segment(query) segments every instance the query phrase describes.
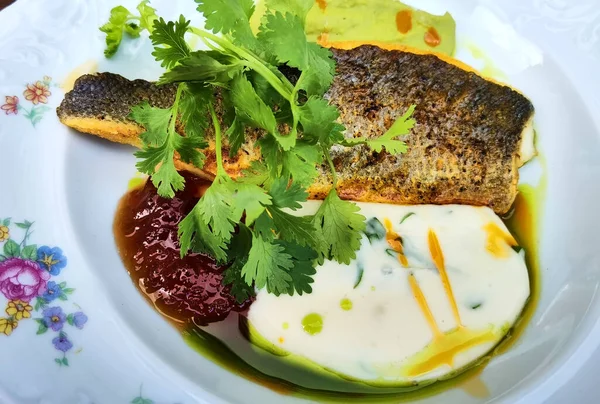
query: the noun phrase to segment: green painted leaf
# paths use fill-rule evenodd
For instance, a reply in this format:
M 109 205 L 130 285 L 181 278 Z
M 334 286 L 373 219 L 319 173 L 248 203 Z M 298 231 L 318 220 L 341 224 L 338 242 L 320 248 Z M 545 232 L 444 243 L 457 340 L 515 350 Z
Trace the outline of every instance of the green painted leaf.
M 40 106 L 36 107 L 33 107 L 29 114 L 26 115 L 26 119 L 27 117 L 31 122 L 34 127 L 40 122 L 44 115 L 50 108 L 46 106 Z
M 54 362 L 55 360 L 55 364 L 56 363 L 60 366 L 62 366 L 62 360 L 59 358 L 55 358 Z
M 0 262 L 4 261 L 5 259 L 6 261 L 6 257 L 4 255 L 0 254 Z
M 62 301 L 66 301 L 69 299 L 63 294 L 62 294 L 58 296 L 58 299 Z
M 26 223 L 22 222 L 19 222 L 15 223 L 16 226 L 22 229 L 26 229 L 30 227 L 31 226 Z
M 6 241 L 6 242 L 3 249 L 6 256 L 10 258 L 14 257 L 18 257 L 20 254 L 20 246 L 13 240 L 10 239 Z
M 69 366 L 69 363 L 67 358 L 65 356 L 62 360 L 62 364 L 65 366 Z
M 10 218 L 7 218 L 3 220 L 2 223 L 3 226 L 9 226 L 10 224 Z
M 76 290 L 73 288 L 67 288 L 63 289 L 63 291 L 65 294 L 71 294 Z
M 67 283 L 63 281 L 64 282 L 60 282 L 59 285 L 61 288 L 65 288 Z
M 28 245 L 23 248 L 21 252 L 21 256 L 23 259 L 36 260 L 37 258 L 37 245 Z
M 67 314 L 66 320 L 69 325 L 73 325 L 73 314 L 69 314 L 68 316 Z
M 144 398 L 140 396 L 139 396 L 135 398 L 129 403 L 132 404 L 142 404 L 144 402 Z
M 47 303 L 46 302 L 43 298 L 39 297 L 36 297 L 36 302 L 34 306 L 35 311 L 39 311 L 39 309 L 45 307 Z M 36 321 L 40 322 L 42 320 L 36 320 Z
M 36 333 L 38 335 L 43 334 L 48 331 L 48 327 L 40 320 L 38 329 Z

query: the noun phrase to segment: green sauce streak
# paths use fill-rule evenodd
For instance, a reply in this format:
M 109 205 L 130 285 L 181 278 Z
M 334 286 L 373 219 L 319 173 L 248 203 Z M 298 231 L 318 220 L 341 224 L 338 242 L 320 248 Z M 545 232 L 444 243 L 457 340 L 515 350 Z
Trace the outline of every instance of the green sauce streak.
M 323 321 L 322 316 L 316 313 L 312 313 L 305 316 L 302 321 L 302 325 L 305 332 L 311 335 L 315 335 L 321 332 L 323 327 Z
M 343 310 L 348 311 L 352 309 L 353 305 L 352 301 L 351 300 L 347 298 L 343 298 L 340 303 L 340 306 Z

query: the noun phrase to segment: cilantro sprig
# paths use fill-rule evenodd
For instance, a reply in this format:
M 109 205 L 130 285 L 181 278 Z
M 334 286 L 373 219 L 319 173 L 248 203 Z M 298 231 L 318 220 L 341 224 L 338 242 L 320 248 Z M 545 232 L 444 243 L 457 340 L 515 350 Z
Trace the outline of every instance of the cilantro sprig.
M 384 148 L 391 153 L 405 152 L 405 144 L 397 137 L 406 135 L 415 123 L 411 118 L 414 106 L 379 138 L 344 138 L 344 125 L 338 123 L 339 111 L 323 97 L 334 79 L 335 63 L 329 50 L 306 40 L 304 21 L 315 0 L 266 0 L 267 11 L 256 34 L 251 30 L 249 21 L 254 11 L 253 0 L 194 0 L 205 19 L 205 29 L 195 27 L 183 16 L 172 23 L 159 18 L 145 0 L 138 7 L 140 17 L 133 16 L 123 7 L 113 8 L 110 21 L 100 29 L 107 34 L 107 57 L 115 53 L 124 31 L 134 36 L 144 29 L 148 30 L 154 48 L 153 55 L 165 70 L 158 84 L 176 83 L 177 90 L 173 107 L 165 109 L 156 108 L 144 103 L 132 109 L 131 118 L 145 127 L 142 150 L 137 153 L 139 170 L 150 175 L 161 197 L 171 197 L 185 186 L 183 177 L 177 172 L 173 160 L 176 156 L 201 169 L 204 163 L 207 131 L 214 134 L 216 168 L 215 179 L 192 210 L 179 224 L 179 235 L 182 257 L 191 250 L 210 254 L 219 262 L 229 264 L 224 274 L 224 282 L 231 285 L 231 291 L 240 302 L 254 293 L 254 287 L 276 294 L 310 293 L 316 265 L 330 259 L 347 264 L 356 257 L 365 223 L 357 204 L 340 199 L 336 189 L 338 180 L 330 153 L 331 146 L 349 147 L 362 143 L 379 152 Z M 261 134 L 256 142 L 263 158 L 238 178 L 232 178 L 224 168 L 223 146 L 227 145 L 233 158 L 244 143 L 247 128 L 256 128 Z M 332 188 L 314 216 L 300 216 L 295 212 L 308 197 L 306 189 L 318 175 L 317 167 L 324 163 L 330 168 L 333 180 Z M 193 50 L 185 36 L 198 36 L 208 50 Z M 296 69 L 295 81 L 282 73 L 286 69 Z
M 107 58 L 114 56 L 120 46 L 124 33 L 128 34 L 130 37 L 135 38 L 139 37 L 142 31 L 146 30 L 151 33 L 153 29 L 154 21 L 157 19 L 156 10 L 149 5 L 149 0 L 142 0 L 137 7 L 138 15 L 133 14 L 126 8 L 122 6 L 114 7 L 111 11 L 109 21 L 99 28 L 102 32 L 106 33 L 106 48 L 104 53 Z

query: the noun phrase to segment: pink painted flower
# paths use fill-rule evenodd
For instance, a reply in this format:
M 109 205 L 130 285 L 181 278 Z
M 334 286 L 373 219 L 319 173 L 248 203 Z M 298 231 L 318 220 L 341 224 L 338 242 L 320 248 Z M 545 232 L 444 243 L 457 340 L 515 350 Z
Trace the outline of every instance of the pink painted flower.
M 21 300 L 27 303 L 33 298 L 45 292 L 50 275 L 47 271 L 41 270 L 40 266 L 35 262 L 18 258 L 11 258 L 0 263 L 0 290 L 8 300 Z
M 11 113 L 16 115 L 18 112 L 18 104 L 19 100 L 17 96 L 5 96 L 5 101 L 6 103 L 1 106 L 0 105 L 0 109 L 4 110 L 6 114 L 6 115 L 10 115 Z
M 34 84 L 27 84 L 27 88 L 23 94 L 26 100 L 31 101 L 36 106 L 39 102 L 44 104 L 48 102 L 48 98 L 51 94 L 47 85 L 40 81 L 38 81 Z

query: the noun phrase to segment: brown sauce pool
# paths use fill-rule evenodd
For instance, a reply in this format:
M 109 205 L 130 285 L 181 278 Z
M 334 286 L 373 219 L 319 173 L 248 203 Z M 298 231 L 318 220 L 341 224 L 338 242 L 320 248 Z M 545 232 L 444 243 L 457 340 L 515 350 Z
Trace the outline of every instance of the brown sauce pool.
M 225 319 L 231 311 L 243 311 L 249 307 L 250 300 L 239 305 L 229 293 L 230 288 L 222 285 L 224 267 L 218 266 L 212 257 L 202 254 L 191 253 L 181 259 L 177 232 L 178 224 L 191 210 L 210 182 L 185 173 L 186 186 L 185 190 L 178 192 L 173 199 L 162 198 L 157 194 L 156 189 L 150 181 L 142 187 L 130 191 L 122 199 L 118 208 L 114 224 L 114 235 L 123 262 L 136 286 L 159 312 L 181 329 L 192 323 L 200 326 Z

